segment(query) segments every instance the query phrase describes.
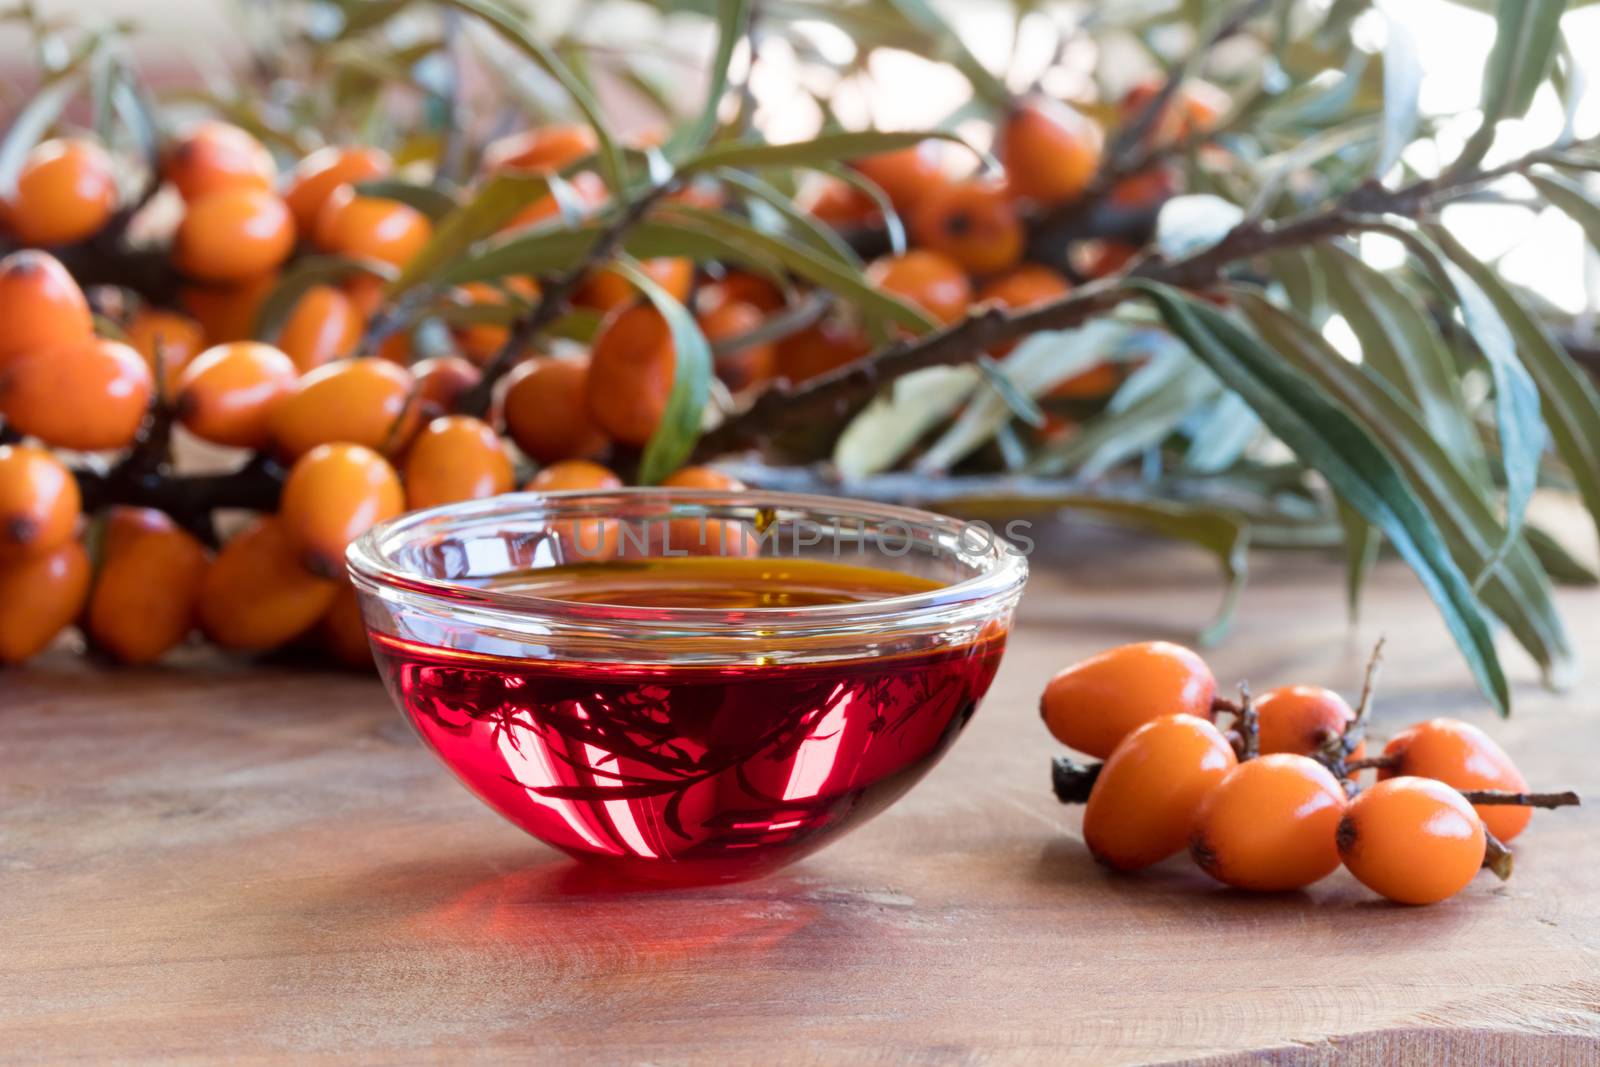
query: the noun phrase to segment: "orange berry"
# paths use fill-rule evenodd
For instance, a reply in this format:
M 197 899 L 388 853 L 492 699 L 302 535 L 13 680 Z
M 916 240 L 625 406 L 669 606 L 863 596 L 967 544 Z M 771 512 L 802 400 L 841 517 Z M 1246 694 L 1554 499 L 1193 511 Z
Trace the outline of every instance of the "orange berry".
M 1170 167 L 1156 165 L 1124 178 L 1115 183 L 1108 192 L 1107 199 L 1110 204 L 1131 210 L 1150 209 L 1178 193 L 1179 177 Z
M 471 416 L 451 415 L 434 419 L 418 433 L 409 448 L 403 470 L 407 508 L 418 509 L 464 500 L 486 497 L 510 491 L 514 484 L 513 468 L 499 437 L 489 425 Z
M 608 312 L 637 298 L 639 294 L 633 283 L 613 269 L 605 268 L 589 273 L 572 296 L 575 306 Z M 642 265 L 644 272 L 677 300 L 681 302 L 687 299 L 693 282 L 694 266 L 690 259 L 678 257 L 644 259 Z
M 295 387 L 297 376 L 293 362 L 281 350 L 259 342 L 240 341 L 217 345 L 201 353 L 182 371 L 173 406 L 178 418 L 189 431 L 212 443 L 241 448 L 260 448 L 268 441 L 268 417 L 273 407 Z
M 1108 239 L 1088 243 L 1085 247 L 1085 254 L 1075 259 L 1081 259 L 1081 273 L 1091 279 L 1099 279 L 1121 271 L 1139 254 L 1139 248 L 1126 242 Z
M 575 207 L 580 217 L 587 215 L 607 201 L 609 193 L 604 181 L 595 172 L 585 171 L 572 176 L 569 182 L 576 203 L 568 206 Z M 561 217 L 563 212 L 563 203 L 553 194 L 537 199 L 521 210 L 503 229 L 510 230 L 550 222 Z
M 374 661 L 361 610 L 358 595 L 351 583 L 341 583 L 331 604 L 320 620 L 316 633 L 320 645 L 329 652 L 336 661 L 349 668 L 360 670 L 372 670 Z
M 1123 381 L 1121 368 L 1115 363 L 1105 362 L 1063 379 L 1048 390 L 1046 396 L 1052 399 L 1067 399 L 1089 401 L 1102 399 L 1116 389 Z
M 343 147 L 328 146 L 312 152 L 299 162 L 290 174 L 284 197 L 301 233 L 308 234 L 313 232 L 320 211 L 331 194 L 341 185 L 358 183 L 382 177 L 390 171 L 392 165 L 388 154 L 380 149 L 364 146 Z
M 297 301 L 277 336 L 277 345 L 295 364 L 298 370 L 304 373 L 331 361 L 352 354 L 360 343 L 364 323 L 352 300 L 341 289 L 326 285 L 316 285 L 308 289 Z
M 196 602 L 196 618 L 207 637 L 222 648 L 241 650 L 265 650 L 280 646 L 310 629 L 326 613 L 338 590 L 337 583 L 313 576 L 299 563 L 298 552 L 279 517 L 263 516 L 224 545 L 203 576 Z
M 1257 891 L 1286 891 L 1304 887 L 1330 874 L 1340 863 L 1334 835 L 1347 803 L 1343 789 L 1326 767 L 1308 757 L 1278 752 L 1241 763 L 1206 795 L 1196 816 L 1190 842 L 1191 853 L 1198 865 L 1214 878 L 1230 886 Z
M 552 492 L 571 490 L 600 490 L 621 488 L 623 483 L 611 470 L 599 464 L 585 460 L 565 460 L 545 467 L 536 473 L 524 487 L 525 491 Z
M 911 210 L 931 191 L 950 183 L 941 166 L 941 146 L 939 141 L 924 141 L 919 144 L 858 159 L 851 164 L 853 168 L 875 184 L 885 193 L 898 213 L 903 214 Z
M 703 466 L 690 466 L 681 468 L 663 480 L 659 485 L 667 487 L 724 491 L 739 491 L 747 488 L 741 481 L 714 468 Z
M 276 167 L 270 154 L 260 142 L 245 130 L 223 122 L 212 120 L 202 122 L 187 131 L 165 154 L 162 165 L 163 176 L 175 186 L 184 200 L 191 203 L 217 192 L 234 189 L 271 191 L 276 177 Z
M 209 282 L 240 283 L 276 269 L 289 256 L 295 241 L 294 221 L 283 201 L 270 191 L 242 186 L 211 192 L 190 203 L 174 239 L 174 261 L 182 273 Z
M 0 369 L 18 356 L 34 351 L 63 344 L 86 341 L 93 336 L 93 320 L 85 295 L 62 264 L 50 254 L 35 250 L 21 250 L 0 258 L 0 321 L 5 324 L 0 333 Z
M 72 473 L 51 452 L 33 445 L 0 445 L 0 563 L 53 551 L 72 537 L 81 508 L 80 492 Z
M 85 629 L 96 644 L 122 663 L 139 664 L 155 661 L 182 641 L 193 626 L 195 601 L 208 566 L 207 554 L 202 544 L 158 510 L 136 508 L 116 508 L 110 515 L 104 549 L 88 604 Z
M 877 203 L 869 194 L 846 181 L 831 178 L 816 185 L 801 197 L 800 206 L 819 221 L 839 230 L 846 230 L 872 226 L 881 221 L 882 215 Z
M 779 286 L 766 277 L 743 271 L 730 271 L 723 278 L 705 285 L 699 292 L 699 306 L 706 311 L 714 310 L 724 302 L 740 302 L 752 305 L 762 312 L 769 313 L 783 308 L 787 302 Z
M 28 245 L 60 245 L 82 240 L 102 230 L 116 208 L 117 196 L 113 162 L 108 153 L 95 142 L 78 139 L 54 139 L 39 144 L 29 151 L 17 178 L 16 189 L 5 205 L 10 228 L 19 242 Z
M 331 578 L 343 575 L 345 550 L 350 542 L 378 523 L 397 516 L 404 510 L 404 495 L 399 478 L 388 462 L 377 452 L 355 443 L 320 444 L 298 459 L 287 474 L 280 501 L 280 514 L 285 533 L 298 551 L 301 564 L 315 575 Z
M 0 561 L 0 663 L 19 663 L 41 651 L 79 614 L 88 593 L 91 569 L 87 553 L 77 541 L 69 540 L 49 551 L 23 558 Z
M 944 255 L 921 249 L 913 249 L 901 256 L 888 256 L 875 260 L 866 268 L 866 277 L 876 287 L 916 305 L 941 322 L 948 324 L 963 318 L 972 298 L 970 283 L 960 266 Z
M 872 349 L 866 336 L 858 330 L 833 320 L 825 320 L 777 341 L 775 350 L 778 375 L 792 383 L 800 383 L 829 372 L 866 356 Z
M 1438 780 L 1459 790 L 1491 789 L 1524 792 L 1529 789 L 1527 780 L 1502 748 L 1477 726 L 1450 718 L 1438 718 L 1411 726 L 1394 736 L 1384 748 L 1383 755 L 1396 761 L 1395 767 L 1379 769 L 1379 780 L 1402 776 L 1414 776 Z M 1503 842 L 1510 842 L 1525 829 L 1533 813 L 1529 807 L 1510 805 L 1482 805 L 1475 809 L 1488 831 Z
M 539 285 L 527 276 L 510 276 L 498 283 L 482 282 L 467 283 L 456 291 L 468 306 L 507 306 L 511 296 L 530 303 L 539 297 Z M 491 323 L 475 323 L 456 326 L 452 332 L 464 355 L 480 365 L 488 363 L 503 347 L 509 338 L 510 330 L 508 326 Z
M 137 312 L 126 328 L 127 343 L 143 357 L 154 376 L 159 358 L 162 392 L 172 394 L 183 369 L 205 346 L 204 334 L 200 323 L 186 315 L 174 311 L 146 307 Z
M 408 368 L 377 357 L 362 357 L 329 363 L 301 377 L 292 390 L 273 406 L 268 418 L 268 433 L 280 453 L 290 459 L 298 458 L 318 445 L 337 442 L 358 444 L 382 452 L 410 437 L 405 423 L 415 421 L 417 415 L 409 403 L 414 387 L 414 377 Z
M 1095 122 L 1069 106 L 1054 100 L 1035 98 L 1014 109 L 999 131 L 995 148 L 1014 194 L 1046 204 L 1062 203 L 1080 196 L 1092 181 L 1100 165 L 1103 148 L 1103 132 Z
M 676 350 L 664 317 L 649 304 L 637 304 L 614 311 L 602 324 L 593 342 L 586 390 L 589 415 L 611 438 L 640 448 L 649 441 L 665 412 L 676 368 Z
M 120 342 L 95 338 L 36 351 L 12 361 L 0 375 L 0 411 L 17 431 L 40 438 L 50 445 L 73 450 L 92 451 L 120 448 L 131 443 L 147 413 L 154 387 L 150 367 L 134 349 Z
M 1336 844 L 1344 865 L 1362 884 L 1390 900 L 1413 905 L 1429 904 L 1444 900 L 1468 885 L 1482 868 L 1486 844 L 1484 826 L 1473 806 L 1454 788 L 1437 780 L 1407 776 L 1383 780 L 1350 801 L 1336 829 Z
M 1039 264 L 1024 263 L 990 281 L 978 291 L 976 299 L 980 303 L 991 303 L 1010 310 L 1020 310 L 1060 298 L 1071 291 L 1071 283 L 1057 271 Z M 1002 357 L 1016 348 L 1017 341 L 1001 343 L 990 350 L 993 356 Z
M 367 272 L 360 272 L 348 276 L 340 282 L 339 287 L 351 302 L 354 309 L 362 319 L 370 319 L 384 304 L 386 283 L 383 279 Z
M 324 251 L 349 256 L 370 258 L 397 266 L 404 266 L 426 245 L 432 234 L 432 224 L 428 217 L 409 205 L 394 200 L 358 195 L 352 185 L 341 185 L 329 195 L 319 212 L 313 232 L 316 244 Z
M 1118 646 L 1062 670 L 1050 680 L 1041 699 L 1041 714 L 1052 735 L 1071 748 L 1098 758 L 1107 758 L 1125 737 L 1146 722 L 1165 715 L 1184 714 L 1210 720 L 1215 689 L 1214 675 L 1201 657 L 1185 647 L 1160 641 Z
M 1149 146 L 1167 146 L 1214 127 L 1230 103 L 1227 93 L 1205 81 L 1191 80 L 1176 91 L 1145 135 L 1144 140 Z M 1154 79 L 1135 84 L 1124 95 L 1119 105 L 1125 123 L 1135 121 L 1160 91 L 1162 84 Z
M 1237 766 L 1235 752 L 1212 722 L 1187 714 L 1160 716 L 1139 727 L 1120 742 L 1095 779 L 1083 816 L 1084 841 L 1098 860 L 1122 871 L 1149 867 L 1186 847 L 1201 800 Z
M 212 346 L 229 342 L 253 339 L 260 308 L 278 283 L 278 272 L 271 271 L 233 285 L 186 286 L 179 290 L 180 305 L 201 324 L 206 344 Z
M 424 422 L 455 411 L 461 396 L 481 380 L 482 372 L 470 362 L 458 356 L 438 356 L 420 361 L 411 367 L 415 383 L 415 401 L 418 419 Z
M 760 342 L 715 352 L 715 369 L 718 376 L 731 390 L 737 392 L 763 384 L 774 376 L 776 368 L 776 348 L 772 342 Z M 754 305 L 739 300 L 721 300 L 698 317 L 701 330 L 711 344 L 717 345 L 745 335 L 760 327 L 765 322 L 765 314 Z
M 587 126 L 573 124 L 548 126 L 505 136 L 490 142 L 484 149 L 482 164 L 486 172 L 512 171 L 547 173 L 560 170 L 598 151 L 598 140 L 593 130 Z
M 537 462 L 547 464 L 567 459 L 592 458 L 604 454 L 610 442 L 591 415 L 588 404 L 589 361 L 585 359 L 559 359 L 538 356 L 519 365 L 511 374 L 500 405 L 506 430 L 520 449 Z
M 1253 702 L 1258 717 L 1260 752 L 1265 753 L 1283 752 L 1314 756 L 1330 737 L 1340 735 L 1355 716 L 1354 711 L 1340 695 L 1321 686 L 1297 685 L 1277 688 L 1264 693 Z M 1360 759 L 1365 749 L 1364 741 L 1351 755 Z
M 917 206 L 910 220 L 910 228 L 917 244 L 947 256 L 964 269 L 976 274 L 998 273 L 1017 263 L 1024 250 L 1024 232 L 1014 204 L 1006 187 L 998 183 L 980 180 L 968 180 L 931 191 Z

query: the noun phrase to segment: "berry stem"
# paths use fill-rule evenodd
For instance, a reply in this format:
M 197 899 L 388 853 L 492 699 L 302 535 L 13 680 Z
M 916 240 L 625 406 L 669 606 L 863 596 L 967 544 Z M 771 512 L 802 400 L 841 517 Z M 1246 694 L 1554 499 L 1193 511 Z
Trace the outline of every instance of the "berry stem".
M 1472 804 L 1522 806 L 1550 809 L 1581 805 L 1581 799 L 1575 791 L 1540 793 L 1493 790 L 1461 790 L 1462 795 Z
M 1514 855 L 1510 848 L 1491 833 L 1485 830 L 1485 853 L 1482 866 L 1492 871 L 1502 882 L 1510 878 L 1514 866 Z
M 1393 769 L 1399 765 L 1399 760 L 1395 757 L 1382 755 L 1377 756 L 1346 760 L 1344 766 L 1347 772 L 1353 773 L 1368 769 L 1378 769 L 1382 770 Z
M 1103 767 L 1103 763 L 1081 763 L 1070 758 L 1058 756 L 1052 759 L 1052 783 L 1055 794 L 1062 803 L 1068 804 L 1085 803 Z
M 1236 719 L 1235 728 L 1240 739 L 1238 757 L 1242 761 L 1258 758 L 1260 754 L 1259 720 L 1247 682 L 1240 682 L 1239 687 L 1239 700 L 1235 711 Z

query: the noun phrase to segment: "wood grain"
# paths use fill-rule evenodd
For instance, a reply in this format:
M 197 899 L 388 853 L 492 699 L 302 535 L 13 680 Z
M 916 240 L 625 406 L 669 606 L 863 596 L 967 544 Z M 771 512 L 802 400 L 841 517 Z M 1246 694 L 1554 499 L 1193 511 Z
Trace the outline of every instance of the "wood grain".
M 1420 910 L 1380 903 L 1342 872 L 1306 892 L 1258 898 L 1217 888 L 1179 859 L 1141 877 L 1113 877 L 1084 854 L 1077 814 L 1054 803 L 1047 780 L 1052 744 L 1034 710 L 1044 678 L 1075 657 L 1124 640 L 1185 635 L 1204 622 L 1219 591 L 1207 560 L 1183 550 L 1072 538 L 1072 555 L 1037 562 L 1021 625 L 988 702 L 945 762 L 902 803 L 830 850 L 764 882 L 683 892 L 605 886 L 490 814 L 433 764 L 371 679 L 195 658 L 165 670 L 100 671 L 63 650 L 0 678 L 0 1058 L 19 1061 L 115 1060 L 361 1062 L 511 1058 L 558 1062 L 1085 1063 L 1219 1059 L 1231 1062 L 1600 1063 L 1600 841 L 1595 807 L 1542 813 L 1519 842 L 1517 876 L 1503 887 L 1486 875 L 1450 903 Z M 1519 708 L 1510 723 L 1491 722 L 1425 597 L 1401 568 L 1379 568 L 1359 627 L 1346 624 L 1338 567 L 1306 557 L 1259 558 L 1234 636 L 1210 657 L 1223 681 L 1324 683 L 1354 694 L 1368 645 L 1383 630 L 1390 639 L 1376 732 L 1435 714 L 1463 715 L 1490 728 L 1540 787 L 1570 787 L 1600 799 L 1600 710 L 1590 687 L 1560 697 L 1537 689 L 1531 664 L 1509 649 Z M 1578 648 L 1600 660 L 1600 593 L 1562 594 Z

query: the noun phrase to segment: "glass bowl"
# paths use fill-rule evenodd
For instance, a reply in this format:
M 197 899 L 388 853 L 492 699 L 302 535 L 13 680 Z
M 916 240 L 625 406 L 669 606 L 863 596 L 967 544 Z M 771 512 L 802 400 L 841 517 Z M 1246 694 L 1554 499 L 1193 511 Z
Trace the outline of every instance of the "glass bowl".
M 881 811 L 923 776 L 955 740 L 993 679 L 1027 570 L 1023 556 L 984 526 L 909 508 L 807 495 L 747 491 L 630 489 L 502 496 L 419 511 L 376 527 L 352 545 L 347 558 L 377 662 L 393 699 L 430 749 L 476 796 L 513 823 L 552 847 L 630 878 L 675 882 L 725 881 L 756 875 L 797 860 Z M 917 591 L 854 602 L 751 605 L 743 596 L 691 607 L 548 598 L 531 585 L 548 568 L 603 559 L 637 564 L 703 554 L 741 558 L 753 588 L 819 560 L 893 572 Z

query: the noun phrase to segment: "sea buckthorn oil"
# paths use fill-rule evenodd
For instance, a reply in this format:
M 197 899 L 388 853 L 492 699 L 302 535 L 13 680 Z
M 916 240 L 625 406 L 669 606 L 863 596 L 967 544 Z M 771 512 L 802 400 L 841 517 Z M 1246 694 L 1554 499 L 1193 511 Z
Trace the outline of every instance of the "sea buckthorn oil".
M 378 633 L 373 638 L 377 660 L 397 701 L 421 736 L 470 789 L 507 818 L 545 842 L 633 877 L 693 883 L 748 877 L 792 861 L 885 807 L 914 784 L 959 733 L 992 680 L 1003 651 L 1005 630 L 993 625 L 971 639 L 914 652 L 810 662 L 745 662 L 724 665 L 514 659 L 422 645 Z M 694 557 L 579 564 L 524 572 L 493 581 L 494 588 L 596 606 L 719 609 L 734 617 L 745 609 L 860 603 L 939 588 L 924 578 L 830 561 Z

